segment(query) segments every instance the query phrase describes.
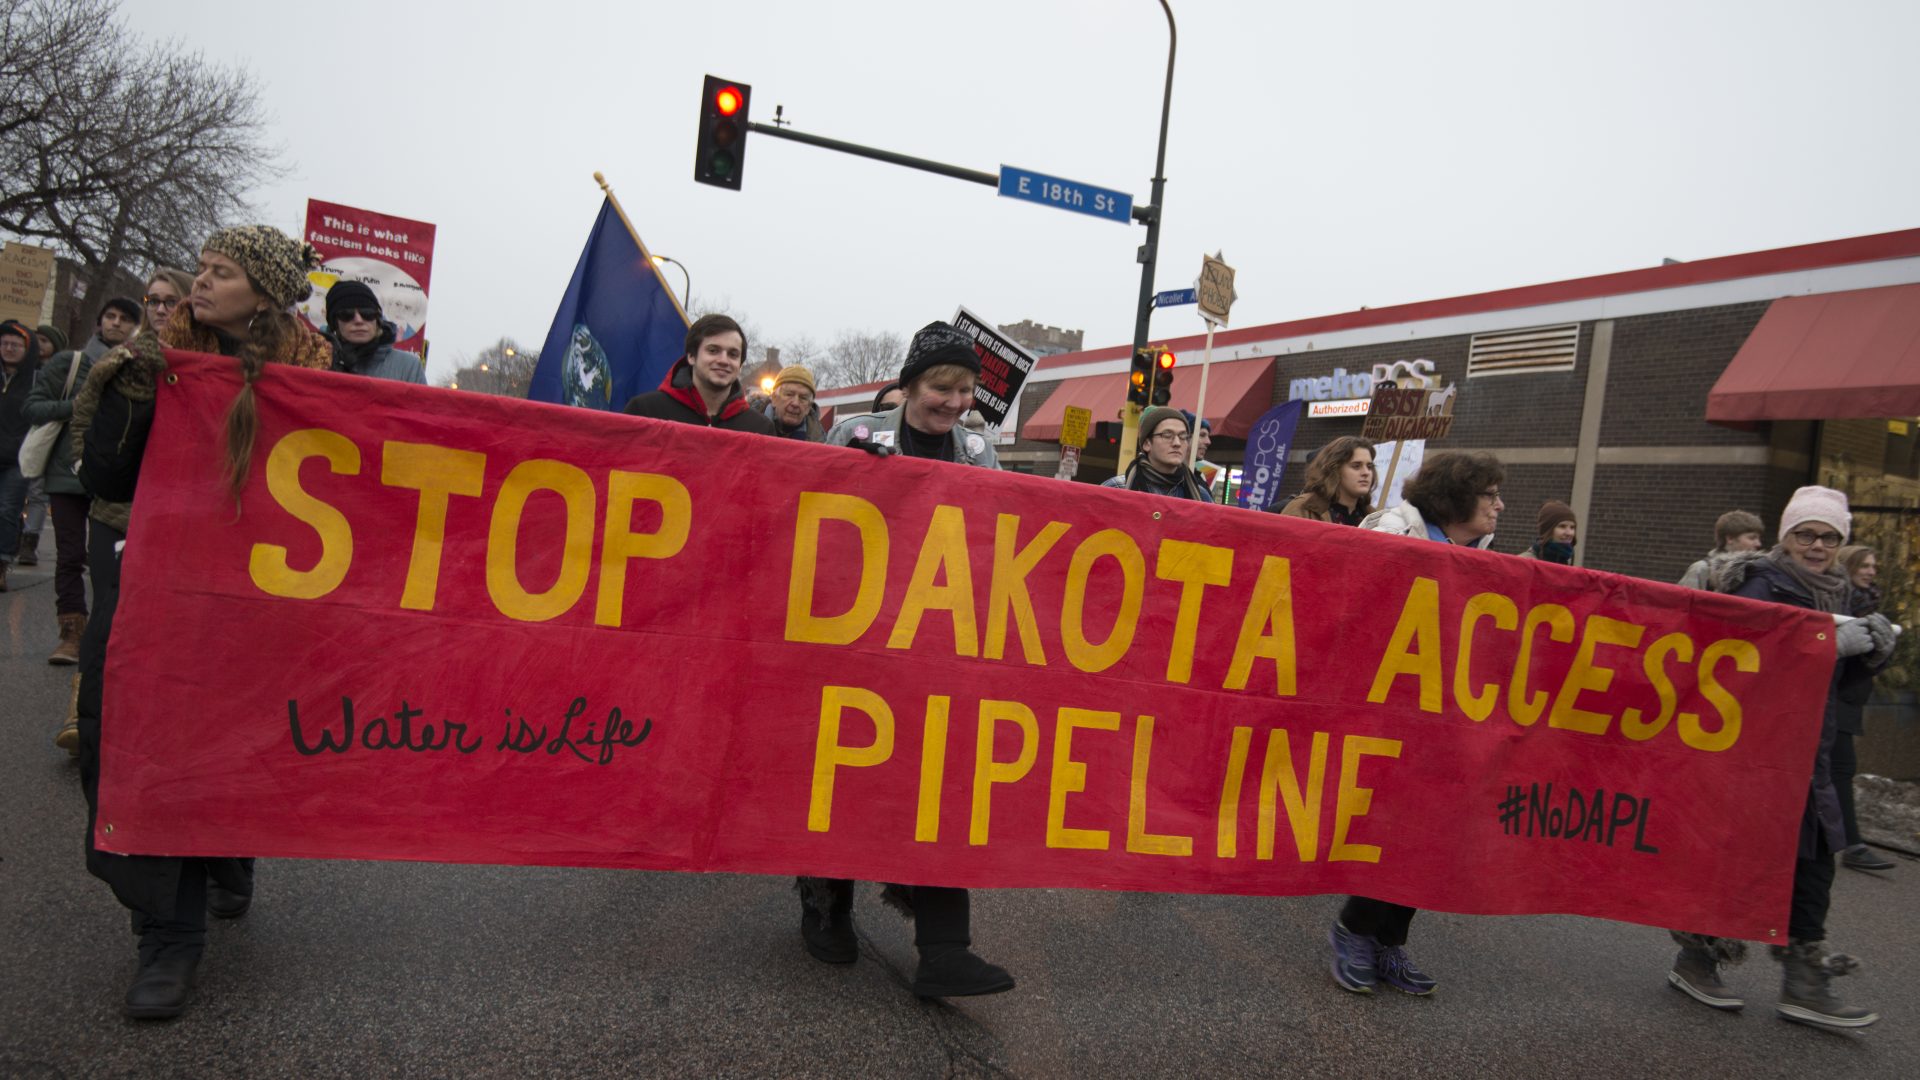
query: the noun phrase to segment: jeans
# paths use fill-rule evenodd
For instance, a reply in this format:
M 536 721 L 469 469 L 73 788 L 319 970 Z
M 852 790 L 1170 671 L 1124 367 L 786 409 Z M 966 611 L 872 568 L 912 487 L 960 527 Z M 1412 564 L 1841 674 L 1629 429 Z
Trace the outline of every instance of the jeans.
M 56 540 L 56 564 L 54 578 L 57 615 L 87 614 L 86 588 L 89 498 L 84 495 L 55 493 L 49 496 Z
M 37 536 L 43 532 L 48 513 L 48 496 L 44 484 L 44 477 L 37 477 L 28 481 L 28 490 L 25 503 L 25 517 L 24 532 Z
M 16 460 L 0 463 L 0 563 L 9 563 L 17 557 L 22 529 L 22 516 L 27 494 L 27 480 L 22 473 Z

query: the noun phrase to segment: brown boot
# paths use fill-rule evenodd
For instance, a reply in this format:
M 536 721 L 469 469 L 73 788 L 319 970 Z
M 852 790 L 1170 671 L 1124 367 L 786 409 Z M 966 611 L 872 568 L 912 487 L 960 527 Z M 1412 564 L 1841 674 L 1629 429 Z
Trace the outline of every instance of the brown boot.
M 77 724 L 77 703 L 81 678 L 77 672 L 73 677 L 68 714 L 55 739 L 56 746 L 65 751 L 72 757 L 79 756 L 79 734 Z
M 81 638 L 85 631 L 87 615 L 70 613 L 59 615 L 60 639 L 55 649 L 48 657 L 48 664 L 70 666 L 78 663 Z

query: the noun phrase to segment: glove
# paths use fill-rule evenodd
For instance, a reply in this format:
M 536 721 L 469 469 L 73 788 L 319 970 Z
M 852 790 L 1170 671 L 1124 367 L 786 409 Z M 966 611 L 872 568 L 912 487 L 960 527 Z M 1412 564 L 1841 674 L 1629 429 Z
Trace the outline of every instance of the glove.
M 1884 614 L 1875 613 L 1859 621 L 1866 626 L 1872 641 L 1872 647 L 1867 654 L 1868 663 L 1875 668 L 1883 667 L 1890 659 L 1897 642 L 1897 635 L 1891 623 Z
M 898 453 L 895 447 L 881 444 L 873 439 L 873 433 L 863 424 L 854 429 L 852 436 L 846 445 L 853 448 L 881 457 L 889 456 Z
M 1869 625 L 1871 620 L 1867 618 L 1856 618 L 1839 626 L 1836 635 L 1837 654 L 1841 658 L 1860 656 L 1870 653 L 1874 647 L 1873 635 Z

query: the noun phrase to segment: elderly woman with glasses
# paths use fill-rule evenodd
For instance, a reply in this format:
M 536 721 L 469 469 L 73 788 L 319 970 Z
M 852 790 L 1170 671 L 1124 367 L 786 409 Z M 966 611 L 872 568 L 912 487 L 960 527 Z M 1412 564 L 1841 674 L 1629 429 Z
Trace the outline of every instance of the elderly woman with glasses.
M 1178 410 L 1164 406 L 1152 406 L 1142 413 L 1139 429 L 1139 446 L 1135 459 L 1123 473 L 1104 482 L 1105 487 L 1122 488 L 1210 503 L 1214 501 L 1208 488 L 1187 464 L 1188 441 L 1193 436 L 1187 417 Z
M 1832 777 L 1832 755 L 1836 741 L 1842 686 L 1885 665 L 1892 653 L 1896 634 L 1885 616 L 1875 614 L 1842 622 L 1835 633 L 1837 661 L 1832 671 L 1808 796 L 1799 831 L 1788 928 L 1789 944 L 1770 948 L 1785 969 L 1777 1011 L 1785 1019 L 1831 1029 L 1863 1028 L 1879 1020 L 1875 1012 L 1840 1002 L 1831 989 L 1830 978 L 1857 970 L 1857 961 L 1843 954 L 1826 955 L 1823 945 L 1831 887 L 1835 877 L 1834 853 L 1846 846 L 1840 801 Z M 1833 489 L 1808 485 L 1795 491 L 1781 517 L 1779 544 L 1770 551 L 1732 552 L 1713 558 L 1707 583 L 1714 591 L 1846 617 L 1853 611 L 1854 586 L 1838 568 L 1838 555 L 1850 529 L 1851 518 L 1845 494 Z M 1745 1004 L 1718 982 L 1718 962 L 1739 960 L 1740 945 L 1699 935 L 1675 933 L 1683 948 L 1669 974 L 1669 983 L 1704 1004 L 1727 1011 Z

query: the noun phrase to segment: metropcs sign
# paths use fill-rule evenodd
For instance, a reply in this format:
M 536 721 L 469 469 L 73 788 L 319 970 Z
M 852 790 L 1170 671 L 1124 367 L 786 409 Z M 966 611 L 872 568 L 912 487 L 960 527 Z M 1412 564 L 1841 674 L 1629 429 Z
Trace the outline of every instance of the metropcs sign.
M 1309 401 L 1308 416 L 1314 418 L 1367 415 L 1374 387 L 1389 384 L 1404 389 L 1439 389 L 1441 383 L 1432 361 L 1423 358 L 1374 365 L 1371 372 L 1350 372 L 1337 367 L 1331 375 L 1292 379 L 1289 383 L 1289 400 Z

